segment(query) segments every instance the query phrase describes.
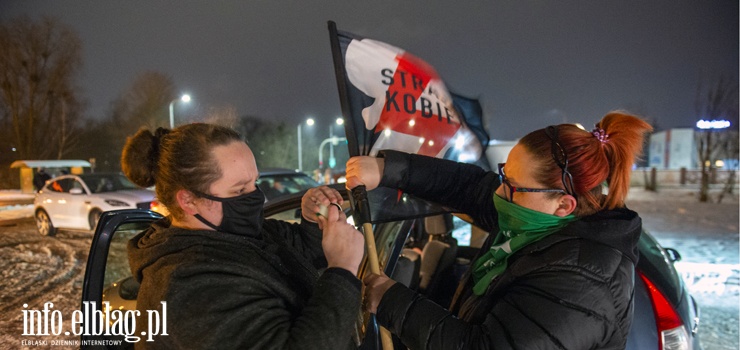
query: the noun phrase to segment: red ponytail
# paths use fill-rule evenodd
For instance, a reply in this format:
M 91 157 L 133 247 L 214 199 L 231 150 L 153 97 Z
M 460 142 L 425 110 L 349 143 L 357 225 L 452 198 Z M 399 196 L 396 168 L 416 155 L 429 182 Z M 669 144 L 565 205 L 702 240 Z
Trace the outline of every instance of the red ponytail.
M 598 124 L 594 131 L 586 131 L 571 124 L 558 125 L 558 141 L 564 149 L 568 159 L 568 171 L 572 174 L 574 190 L 578 203 L 574 213 L 578 216 L 584 216 L 606 208 L 611 209 L 624 206 L 624 201 L 628 192 L 632 165 L 641 152 L 645 132 L 652 130 L 650 125 L 637 117 L 618 111 L 608 113 Z M 538 161 L 539 165 L 535 170 L 534 176 L 545 186 L 553 188 L 563 188 L 561 169 L 552 158 L 552 141 L 546 134 L 544 128 L 530 133 L 519 141 Z M 602 194 L 602 186 L 605 182 L 608 187 L 608 194 L 605 198 Z

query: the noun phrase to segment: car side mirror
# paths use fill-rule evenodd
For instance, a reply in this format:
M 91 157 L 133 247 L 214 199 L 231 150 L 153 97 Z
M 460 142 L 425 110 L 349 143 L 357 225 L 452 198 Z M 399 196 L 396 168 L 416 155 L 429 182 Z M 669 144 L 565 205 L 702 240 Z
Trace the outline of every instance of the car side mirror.
M 83 194 L 83 190 L 80 188 L 73 188 L 71 189 L 70 189 L 69 193 L 74 195 Z
M 672 248 L 664 248 L 664 249 L 666 252 L 670 261 L 672 262 L 676 262 L 681 260 L 682 258 L 680 254 L 676 249 Z

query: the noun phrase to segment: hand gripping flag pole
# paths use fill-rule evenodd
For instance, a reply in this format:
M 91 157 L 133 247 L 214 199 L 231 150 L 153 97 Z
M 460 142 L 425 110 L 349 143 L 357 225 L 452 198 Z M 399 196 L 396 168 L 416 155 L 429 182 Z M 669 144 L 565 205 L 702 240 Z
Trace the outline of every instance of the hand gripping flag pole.
M 356 131 L 362 129 L 357 127 L 351 117 L 349 96 L 347 91 L 346 74 L 344 64 L 342 51 L 339 42 L 336 25 L 332 20 L 328 23 L 335 70 L 343 114 L 347 122 L 344 123 L 347 137 L 348 151 L 350 156 L 357 156 L 362 155 L 359 148 Z M 375 274 L 381 274 L 380 268 L 371 219 L 370 212 L 370 207 L 365 186 L 359 186 L 352 189 L 353 209 L 353 214 L 356 224 L 362 227 L 365 239 L 366 247 L 366 255 L 370 271 Z M 385 328 L 379 327 L 381 342 L 383 350 L 393 350 L 393 344 L 390 332 Z M 371 315 L 370 322 L 375 323 L 375 315 Z

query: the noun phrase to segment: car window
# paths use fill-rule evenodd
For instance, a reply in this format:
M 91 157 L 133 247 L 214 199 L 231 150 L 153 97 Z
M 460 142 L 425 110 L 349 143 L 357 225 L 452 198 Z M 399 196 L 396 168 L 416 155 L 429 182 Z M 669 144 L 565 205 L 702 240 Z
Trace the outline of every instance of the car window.
M 48 189 L 54 192 L 69 192 L 69 191 L 73 186 L 73 184 L 75 180 L 70 178 L 65 178 L 63 179 L 55 180 L 48 185 Z
M 84 193 L 85 191 L 83 186 L 81 182 L 76 180 L 75 181 L 74 180 L 70 189 L 77 189 L 81 190 L 81 193 Z
M 127 252 L 127 245 L 129 240 L 147 228 L 150 225 L 147 223 L 129 223 L 120 226 L 112 235 L 109 251 L 106 262 L 106 266 L 104 278 L 104 289 L 110 286 L 114 283 L 131 276 Z
M 453 215 L 453 227 L 452 236 L 456 239 L 459 246 L 469 246 L 471 241 L 472 229 L 472 225 Z
M 480 248 L 488 236 L 488 232 L 472 224 L 458 216 L 460 214 L 455 214 L 453 217 L 453 227 L 452 236 L 456 239 L 459 246 L 469 246 L 475 248 Z
M 83 179 L 92 193 L 101 193 L 117 191 L 138 189 L 139 187 L 134 184 L 123 175 L 119 174 L 110 175 L 94 174 L 88 174 L 83 177 Z

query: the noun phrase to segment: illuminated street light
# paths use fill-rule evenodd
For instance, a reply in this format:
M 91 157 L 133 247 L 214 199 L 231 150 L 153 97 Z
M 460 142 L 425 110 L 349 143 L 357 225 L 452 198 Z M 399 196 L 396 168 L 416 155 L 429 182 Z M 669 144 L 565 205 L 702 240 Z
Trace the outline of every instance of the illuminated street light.
M 724 120 L 702 120 L 704 119 L 697 121 L 696 126 L 698 127 L 697 128 L 705 130 L 710 129 L 722 129 L 729 128 L 731 124 L 730 121 Z
M 297 127 L 297 132 L 298 154 L 298 170 L 302 172 L 302 134 L 301 129 L 302 123 L 299 123 Z M 309 118 L 305 121 L 307 125 L 310 126 L 314 125 L 315 122 L 313 118 Z
M 169 104 L 169 115 L 170 129 L 174 129 L 174 113 L 173 108 L 174 110 L 174 103 L 179 99 L 173 99 Z M 184 94 L 179 98 L 182 102 L 189 103 L 191 99 L 190 95 L 186 94 Z
M 336 162 L 334 155 L 334 151 L 333 147 L 336 143 L 332 142 L 331 144 L 330 142 L 330 147 L 329 168 L 333 168 Z M 335 120 L 336 125 L 340 126 L 344 124 L 344 119 L 340 117 Z M 334 138 L 333 132 L 333 128 L 334 127 L 330 126 L 329 134 L 330 138 Z

